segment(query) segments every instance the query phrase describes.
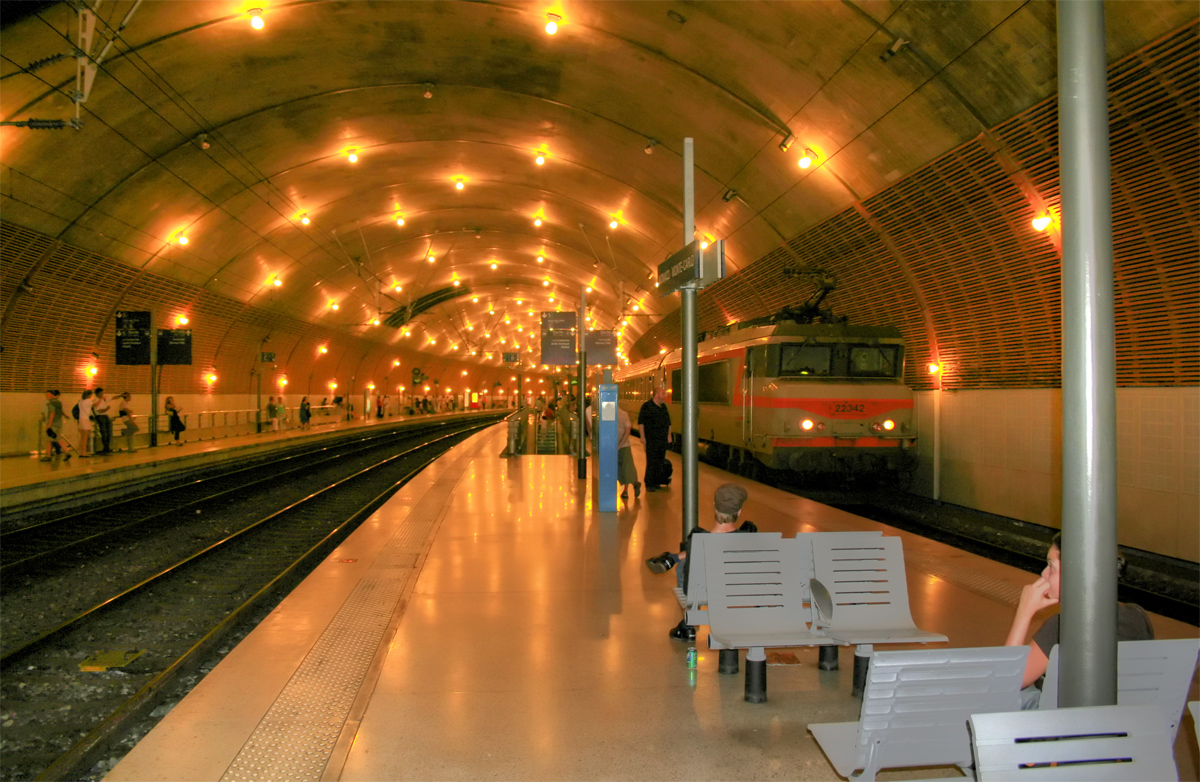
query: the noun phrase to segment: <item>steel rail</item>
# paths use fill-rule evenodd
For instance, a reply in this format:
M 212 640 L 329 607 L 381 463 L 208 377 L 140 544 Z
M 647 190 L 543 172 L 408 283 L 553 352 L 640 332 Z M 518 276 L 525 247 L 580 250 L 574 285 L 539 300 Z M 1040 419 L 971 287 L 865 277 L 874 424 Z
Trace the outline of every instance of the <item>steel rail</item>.
M 309 461 L 281 472 L 272 471 L 265 476 L 152 513 L 114 527 L 103 529 L 52 548 L 48 548 L 18 559 L 0 561 L 0 576 L 10 577 L 29 568 L 51 556 L 60 556 L 80 547 L 106 539 L 119 539 L 119 534 L 130 532 L 143 525 L 219 499 L 235 492 L 245 491 L 261 484 L 274 482 L 283 477 L 316 469 L 345 457 L 341 451 L 351 448 L 371 447 L 381 441 L 408 435 L 420 435 L 435 427 L 419 428 L 405 429 L 339 443 L 331 443 L 318 448 L 295 453 L 280 459 L 268 461 L 157 492 L 123 500 L 112 504 L 9 532 L 0 542 L 7 549 L 23 544 L 23 538 L 38 534 L 46 535 L 46 526 L 61 527 L 72 522 L 79 523 L 101 514 L 108 514 L 122 506 L 155 499 L 170 501 L 170 494 L 177 494 L 187 489 L 194 489 L 202 483 L 224 481 L 246 473 L 257 476 L 264 472 L 264 467 L 276 467 L 303 457 L 309 457 L 327 452 L 319 461 Z
M 73 745 L 34 779 L 42 782 L 75 779 L 85 773 L 131 721 L 144 717 L 156 705 L 157 700 L 177 677 L 199 663 L 200 656 L 215 647 L 250 613 L 297 577 L 304 565 L 332 551 L 347 535 L 405 484 L 439 457 L 440 453 L 425 460 L 347 518 L 210 630 L 178 658 L 142 687 L 98 725 Z M 493 425 L 488 423 L 473 425 L 423 444 L 358 472 L 333 485 L 340 485 L 411 453 L 430 447 L 443 440 Z M 324 489 L 309 496 L 303 502 L 324 493 Z M 265 520 L 276 517 L 289 509 L 284 509 Z M 288 508 L 293 508 L 301 503 L 294 503 Z M 242 534 L 237 532 L 227 540 Z
M 217 551 L 224 551 L 223 547 L 264 524 L 271 522 L 317 498 L 395 460 L 467 431 L 492 425 L 488 424 L 469 426 L 457 432 L 447 434 L 387 458 L 382 461 L 358 471 L 272 513 L 215 542 L 87 609 L 64 622 L 43 632 L 32 639 L 0 653 L 0 669 L 6 668 L 51 640 L 76 627 L 86 620 L 157 583 L 169 576 Z

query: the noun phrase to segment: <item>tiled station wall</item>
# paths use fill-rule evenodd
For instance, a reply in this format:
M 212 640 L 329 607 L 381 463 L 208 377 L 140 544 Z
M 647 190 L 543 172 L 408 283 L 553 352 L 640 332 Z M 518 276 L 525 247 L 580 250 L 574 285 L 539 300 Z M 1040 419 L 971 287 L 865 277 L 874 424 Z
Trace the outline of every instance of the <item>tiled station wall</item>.
M 907 383 L 916 390 L 937 385 L 924 368 L 935 358 L 943 363 L 942 388 L 1010 388 L 1058 386 L 1061 372 L 1060 261 L 1051 232 L 1038 233 L 1029 225 L 1041 204 L 1057 216 L 1059 203 L 1057 96 L 993 128 L 882 191 L 814 225 L 735 274 L 703 290 L 697 300 L 699 330 L 779 312 L 783 306 L 803 303 L 814 287 L 807 279 L 785 277 L 784 267 L 810 265 L 836 272 L 839 287 L 828 299 L 837 313 L 849 315 L 852 323 L 896 325 L 908 343 Z M 1195 22 L 1109 67 L 1118 385 L 1194 385 L 1200 382 L 1200 260 L 1200 77 L 1197 26 Z M 652 356 L 681 345 L 679 311 L 652 327 L 633 347 L 632 358 Z M 915 291 L 922 292 L 930 321 L 926 319 Z
M 941 501 L 1052 527 L 1061 527 L 1062 402 L 1059 389 L 989 389 L 917 392 L 919 466 L 912 492 L 933 497 L 934 396 L 941 393 Z M 1117 506 L 1119 544 L 1196 562 L 1200 560 L 1200 389 L 1159 387 L 1117 389 Z
M 324 396 L 360 394 L 370 381 L 394 394 L 401 383 L 411 390 L 412 369 L 420 367 L 432 389 L 491 389 L 498 381 L 507 392 L 515 389 L 511 370 L 446 359 L 303 322 L 133 268 L 9 223 L 0 222 L 0 300 L 11 304 L 5 319 L 0 356 L 0 455 L 29 451 L 37 445 L 21 432 L 37 433 L 24 419 L 41 414 L 41 394 L 50 387 L 61 390 L 68 410 L 83 388 L 100 384 L 113 394 L 127 390 L 140 397 L 139 412 L 149 412 L 150 368 L 115 365 L 114 311 L 121 309 L 153 311 L 156 328 L 176 328 L 172 318 L 184 312 L 193 332 L 193 365 L 162 367 L 160 393 L 193 398 L 192 411 L 254 408 L 256 378 L 250 370 L 262 369 L 262 396 L 279 392 L 278 379 L 286 377 L 289 398 L 308 394 L 316 404 Z M 29 288 L 12 297 L 18 286 L 40 261 Z M 275 364 L 258 363 L 260 349 L 276 353 Z M 92 381 L 85 371 L 93 363 L 100 370 Z M 537 378 L 525 378 L 525 391 L 537 386 Z M 219 378 L 211 387 L 204 379 L 211 371 Z M 335 393 L 328 390 L 330 381 L 339 384 Z

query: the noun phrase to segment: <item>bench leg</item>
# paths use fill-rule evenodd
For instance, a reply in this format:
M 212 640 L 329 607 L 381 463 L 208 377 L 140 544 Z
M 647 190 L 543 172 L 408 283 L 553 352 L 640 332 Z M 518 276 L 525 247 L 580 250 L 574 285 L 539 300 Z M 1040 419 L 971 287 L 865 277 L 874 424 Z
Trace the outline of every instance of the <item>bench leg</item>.
M 839 647 L 835 645 L 819 646 L 819 655 L 818 666 L 820 670 L 830 671 L 839 669 Z
M 746 660 L 745 689 L 745 701 L 752 703 L 763 703 L 767 701 L 767 666 L 764 648 L 752 648 L 747 650 Z
M 719 673 L 724 674 L 737 674 L 739 671 L 739 653 L 737 649 L 723 649 L 719 651 Z
M 873 653 L 873 646 L 869 644 L 862 644 L 855 647 L 855 653 L 853 677 L 852 696 L 858 698 L 862 697 L 865 687 L 870 660 Z

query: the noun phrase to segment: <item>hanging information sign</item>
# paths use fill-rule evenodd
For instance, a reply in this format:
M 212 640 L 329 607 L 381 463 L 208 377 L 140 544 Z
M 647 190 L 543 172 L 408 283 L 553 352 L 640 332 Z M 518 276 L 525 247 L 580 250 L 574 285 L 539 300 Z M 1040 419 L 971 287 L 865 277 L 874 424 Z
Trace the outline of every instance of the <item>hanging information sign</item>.
M 541 313 L 541 339 L 542 365 L 575 365 L 577 361 L 575 328 L 577 319 L 576 313 L 555 311 Z
M 192 365 L 192 329 L 159 329 L 157 335 L 157 360 L 159 365 Z
M 151 361 L 151 313 L 147 311 L 117 311 L 115 317 L 115 359 L 117 365 L 149 365 Z

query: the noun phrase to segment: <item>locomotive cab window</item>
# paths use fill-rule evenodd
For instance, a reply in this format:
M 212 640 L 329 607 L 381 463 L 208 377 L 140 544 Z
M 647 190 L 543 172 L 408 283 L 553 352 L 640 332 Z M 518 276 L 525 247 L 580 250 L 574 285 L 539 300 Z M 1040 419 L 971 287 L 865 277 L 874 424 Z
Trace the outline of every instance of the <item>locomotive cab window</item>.
M 728 359 L 712 363 L 700 365 L 698 369 L 698 385 L 697 390 L 699 403 L 721 404 L 727 405 L 731 403 L 730 363 Z M 677 403 L 683 402 L 682 370 L 673 370 L 671 377 L 671 401 Z
M 849 375 L 859 377 L 898 377 L 898 347 L 894 345 L 879 345 L 877 346 L 855 346 L 851 348 L 849 358 Z
M 780 360 L 780 376 L 827 376 L 831 375 L 833 353 L 831 345 L 788 344 L 781 347 Z

